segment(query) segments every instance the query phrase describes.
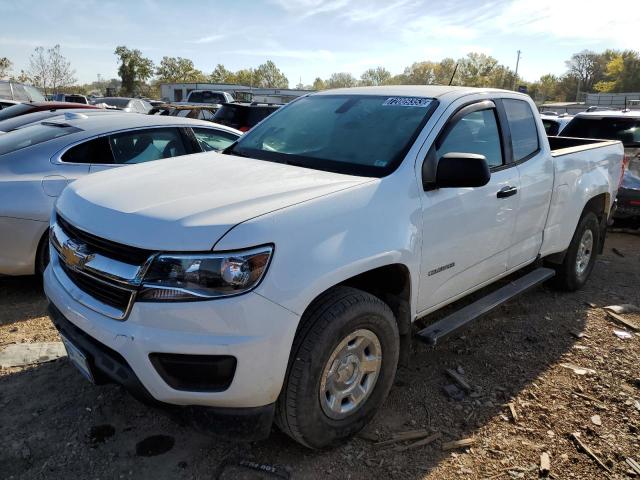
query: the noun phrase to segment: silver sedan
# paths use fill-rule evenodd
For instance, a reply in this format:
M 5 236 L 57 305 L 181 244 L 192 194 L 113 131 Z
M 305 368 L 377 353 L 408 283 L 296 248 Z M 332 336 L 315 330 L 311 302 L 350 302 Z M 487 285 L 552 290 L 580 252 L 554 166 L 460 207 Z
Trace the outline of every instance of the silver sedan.
M 206 151 L 223 149 L 235 141 L 243 132 L 209 122 L 176 117 L 147 116 L 112 112 L 92 113 L 68 113 L 26 126 L 0 136 L 0 275 L 26 275 L 42 272 L 48 261 L 47 235 L 49 218 L 57 198 L 68 183 L 80 177 L 102 170 Z

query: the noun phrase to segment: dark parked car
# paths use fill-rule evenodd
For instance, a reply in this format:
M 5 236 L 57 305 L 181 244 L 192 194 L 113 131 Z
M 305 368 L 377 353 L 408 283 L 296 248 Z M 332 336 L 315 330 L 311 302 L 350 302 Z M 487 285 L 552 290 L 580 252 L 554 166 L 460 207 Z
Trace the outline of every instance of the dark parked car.
M 43 102 L 47 100 L 42 93 L 35 87 L 11 81 L 0 81 L 0 110 L 23 102 Z
M 246 103 L 234 102 L 223 104 L 213 117 L 213 122 L 229 126 L 238 130 L 245 132 L 247 131 L 278 109 L 281 105 L 258 103 Z
M 595 111 L 577 114 L 562 132 L 562 136 L 571 137 L 618 140 L 622 142 L 625 150 L 625 169 L 620 187 L 617 196 L 617 207 L 614 217 L 616 223 L 622 226 L 640 227 L 640 111 L 635 110 L 615 111 Z
M 88 104 L 89 102 L 86 96 L 79 94 L 56 94 L 52 97 L 54 101 L 65 102 L 70 102 L 84 104 Z

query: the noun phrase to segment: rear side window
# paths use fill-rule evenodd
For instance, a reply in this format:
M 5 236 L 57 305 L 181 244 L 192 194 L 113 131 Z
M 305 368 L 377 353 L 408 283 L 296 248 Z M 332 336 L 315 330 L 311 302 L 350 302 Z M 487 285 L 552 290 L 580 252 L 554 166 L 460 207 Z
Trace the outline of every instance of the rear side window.
M 155 129 L 147 129 L 139 130 L 117 134 L 110 136 L 110 143 L 114 158 L 115 163 L 120 164 L 136 164 L 165 158 L 169 158 L 186 154 L 186 149 L 179 131 L 175 128 L 159 128 Z
M 521 100 L 507 99 L 503 99 L 503 102 L 511 134 L 512 145 L 514 161 L 520 161 L 539 151 L 538 132 L 534 115 L 528 103 Z
M 575 117 L 569 123 L 562 132 L 562 136 L 571 137 L 613 140 L 620 140 L 625 147 L 636 147 L 640 146 L 640 118 L 593 117 Z
M 106 164 L 110 164 L 114 163 L 109 141 L 107 137 L 101 137 L 80 144 L 73 147 L 62 155 L 61 160 L 66 163 Z
M 225 149 L 238 139 L 238 136 L 231 133 L 215 129 L 199 128 L 193 128 L 193 131 L 196 138 L 203 151 L 217 151 Z
M 43 123 L 27 126 L 2 135 L 0 135 L 0 155 L 15 151 L 74 133 L 81 131 L 79 128 L 73 127 L 65 124 Z
M 503 163 L 500 135 L 496 119 L 495 110 L 491 109 L 472 112 L 459 120 L 441 144 L 437 151 L 437 159 L 448 153 L 470 153 L 483 155 L 486 159 L 488 166 L 493 167 L 501 166 Z

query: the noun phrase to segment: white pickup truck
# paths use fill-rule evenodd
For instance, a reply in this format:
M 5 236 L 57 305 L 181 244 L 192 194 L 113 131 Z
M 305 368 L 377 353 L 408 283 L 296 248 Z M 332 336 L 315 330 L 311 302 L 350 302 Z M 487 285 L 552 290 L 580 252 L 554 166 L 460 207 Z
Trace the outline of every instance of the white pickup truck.
M 585 283 L 603 246 L 606 225 L 621 176 L 623 149 L 621 142 L 553 137 L 551 146 L 531 98 L 511 91 L 437 86 L 393 86 L 325 91 L 302 97 L 271 115 L 221 154 L 212 152 L 96 174 L 72 183 L 60 196 L 51 224 L 51 261 L 44 278 L 52 318 L 67 345 L 70 360 L 92 381 L 117 381 L 143 400 L 180 407 L 201 419 L 214 419 L 220 435 L 259 438 L 268 435 L 273 421 L 296 441 L 315 449 L 336 443 L 363 429 L 388 394 L 398 365 L 407 360 L 413 321 L 420 319 L 428 326 L 416 334 L 432 344 L 512 296 L 547 280 L 570 291 Z M 429 321 L 429 314 L 516 271 L 517 278 L 437 322 Z

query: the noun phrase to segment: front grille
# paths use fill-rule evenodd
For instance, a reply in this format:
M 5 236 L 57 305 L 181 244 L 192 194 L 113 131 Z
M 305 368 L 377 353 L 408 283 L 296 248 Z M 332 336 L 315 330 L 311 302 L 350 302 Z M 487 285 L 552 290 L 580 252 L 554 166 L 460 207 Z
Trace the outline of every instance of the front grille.
M 61 260 L 60 265 L 65 273 L 76 286 L 99 301 L 114 308 L 121 310 L 122 312 L 126 312 L 134 292 L 113 286 L 112 285 L 98 280 L 92 277 L 75 271 L 71 269 Z
M 70 224 L 59 215 L 57 215 L 56 222 L 69 237 L 80 241 L 88 246 L 91 251 L 133 265 L 140 265 L 146 262 L 149 257 L 154 253 L 153 251 L 125 245 L 101 238 L 86 232 Z

